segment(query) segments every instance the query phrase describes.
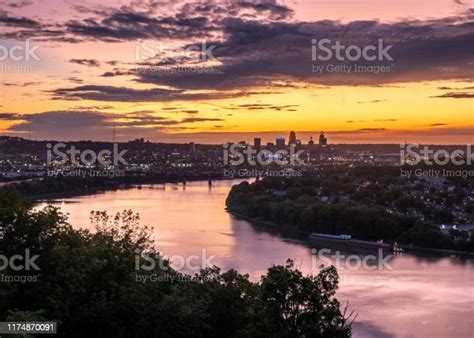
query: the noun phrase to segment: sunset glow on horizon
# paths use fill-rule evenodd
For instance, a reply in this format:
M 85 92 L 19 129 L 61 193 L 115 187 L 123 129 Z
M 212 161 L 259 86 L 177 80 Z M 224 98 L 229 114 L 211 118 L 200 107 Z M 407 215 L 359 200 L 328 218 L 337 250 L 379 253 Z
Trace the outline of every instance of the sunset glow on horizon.
M 439 0 L 412 5 L 409 1 L 380 5 L 374 0 L 357 1 L 360 5 L 348 8 L 343 1 L 290 1 L 257 3 L 251 2 L 195 2 L 115 1 L 95 1 L 3 2 L 0 16 L 2 53 L 16 46 L 35 48 L 39 60 L 17 61 L 6 58 L 1 63 L 0 134 L 38 139 L 79 140 L 110 140 L 113 127 L 120 142 L 141 137 L 157 142 L 179 142 L 220 143 L 261 137 L 267 142 L 292 130 L 299 132 L 303 142 L 325 130 L 332 143 L 399 143 L 404 141 L 443 144 L 473 143 L 474 127 L 474 10 L 472 1 Z M 374 65 L 389 67 L 387 72 L 334 71 L 329 66 L 373 66 L 369 63 L 331 61 L 317 64 L 312 60 L 311 39 L 327 39 L 357 46 L 376 45 L 379 38 L 391 47 L 392 61 L 383 60 Z M 200 48 L 210 48 L 211 59 L 205 59 L 196 51 L 179 54 L 188 46 Z M 314 64 L 326 67 L 322 73 L 315 72 Z M 151 56 L 146 46 L 151 46 L 157 54 Z

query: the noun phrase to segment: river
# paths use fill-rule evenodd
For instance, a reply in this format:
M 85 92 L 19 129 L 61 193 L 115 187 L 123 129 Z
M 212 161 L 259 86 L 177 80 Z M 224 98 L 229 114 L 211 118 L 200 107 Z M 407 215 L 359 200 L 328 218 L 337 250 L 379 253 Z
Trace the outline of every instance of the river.
M 272 264 L 283 264 L 289 258 L 293 259 L 297 267 L 307 273 L 315 272 L 321 261 L 316 255 L 312 255 L 312 246 L 304 241 L 287 238 L 273 231 L 258 228 L 244 220 L 238 219 L 225 211 L 225 199 L 231 186 L 237 181 L 216 181 L 210 187 L 207 182 L 188 182 L 186 186 L 175 184 L 155 185 L 56 200 L 52 202 L 69 215 L 69 222 L 76 228 L 90 228 L 89 215 L 91 210 L 106 211 L 110 214 L 129 208 L 140 214 L 142 224 L 154 226 L 155 240 L 160 251 L 167 256 L 178 255 L 202 255 L 204 250 L 208 256 L 216 256 L 211 262 L 224 270 L 234 268 L 243 273 L 248 273 L 253 280 L 258 280 Z M 389 258 L 388 263 L 374 270 L 378 265 L 371 264 L 368 268 L 357 267 L 357 257 L 367 257 L 367 253 L 341 251 L 346 257 L 339 262 L 340 284 L 336 297 L 344 304 L 349 301 L 349 309 L 358 313 L 353 328 L 353 337 L 441 337 L 474 337 L 474 261 L 451 257 L 416 256 L 404 253 Z M 37 207 L 43 207 L 47 203 L 42 203 Z M 330 261 L 337 262 L 333 256 Z

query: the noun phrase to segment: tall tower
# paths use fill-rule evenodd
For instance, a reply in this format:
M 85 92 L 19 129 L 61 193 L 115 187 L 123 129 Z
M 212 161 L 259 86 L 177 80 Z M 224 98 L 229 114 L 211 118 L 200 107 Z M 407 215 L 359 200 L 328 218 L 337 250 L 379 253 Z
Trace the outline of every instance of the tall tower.
M 196 149 L 196 146 L 194 142 L 190 142 L 189 145 L 189 152 L 191 153 L 195 153 Z
M 258 151 L 260 151 L 261 147 L 261 138 L 254 138 L 254 148 Z
M 289 145 L 293 144 L 294 146 L 296 143 L 296 133 L 293 131 L 291 131 L 289 137 Z
M 284 149 L 285 147 L 285 138 L 283 137 L 277 137 L 276 140 L 276 145 L 277 149 Z
M 324 133 L 322 130 L 319 138 L 319 145 L 323 147 L 327 146 L 327 137 L 325 137 Z

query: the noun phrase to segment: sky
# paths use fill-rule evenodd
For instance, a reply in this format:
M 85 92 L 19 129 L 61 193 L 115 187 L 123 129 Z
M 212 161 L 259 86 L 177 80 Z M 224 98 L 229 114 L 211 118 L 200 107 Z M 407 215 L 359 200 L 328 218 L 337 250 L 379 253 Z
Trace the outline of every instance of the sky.
M 199 1 L 113 0 L 0 0 L 0 134 L 43 140 L 112 140 L 114 129 L 117 141 L 143 138 L 159 142 L 178 142 L 219 143 L 262 138 L 265 143 L 294 129 L 303 143 L 325 131 L 331 143 L 400 143 L 405 142 L 447 144 L 474 143 L 474 0 L 408 0 L 390 1 L 368 0 Z M 368 56 L 376 55 L 376 60 L 357 56 L 357 50 L 367 49 Z M 337 45 L 347 47 L 339 53 L 331 49 Z

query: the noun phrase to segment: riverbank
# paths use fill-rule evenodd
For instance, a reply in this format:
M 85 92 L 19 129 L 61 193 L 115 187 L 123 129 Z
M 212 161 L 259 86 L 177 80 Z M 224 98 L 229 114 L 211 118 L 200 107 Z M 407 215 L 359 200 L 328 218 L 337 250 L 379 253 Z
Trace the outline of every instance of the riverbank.
M 236 217 L 261 226 L 267 227 L 281 231 L 286 235 L 290 237 L 294 237 L 300 239 L 303 237 L 309 244 L 312 241 L 308 238 L 310 234 L 305 232 L 299 231 L 295 233 L 289 233 L 285 230 L 290 228 L 289 224 L 287 226 L 264 220 L 258 218 L 254 218 L 246 216 L 242 214 L 232 211 L 227 208 L 226 209 L 227 212 Z M 443 256 L 452 255 L 460 256 L 466 258 L 474 258 L 474 253 L 456 250 L 452 250 L 429 248 L 418 247 L 407 245 L 398 245 L 398 247 L 403 249 L 404 252 L 415 254 L 435 254 Z M 321 238 L 317 241 L 325 242 L 323 238 Z M 351 247 L 350 241 L 346 246 Z
M 289 232 L 289 226 L 288 228 L 280 224 L 257 218 L 252 218 L 236 212 L 232 211 L 225 207 L 226 212 L 236 217 L 244 220 L 254 224 L 260 225 L 264 227 L 271 228 L 275 230 L 281 231 L 285 236 L 299 238 L 297 239 L 302 239 L 307 240 L 308 236 L 305 232 L 299 231 L 295 232 L 293 231 Z
M 145 185 L 168 184 L 186 184 L 186 182 L 230 180 L 229 178 L 209 176 L 205 176 L 186 177 L 185 179 L 181 177 L 144 177 L 140 176 L 134 177 L 126 177 L 126 180 L 89 180 L 86 182 L 78 178 L 74 179 L 81 181 L 76 181 L 69 179 L 62 185 L 57 183 L 57 181 L 53 181 L 54 185 L 43 179 L 15 182 L 2 186 L 0 189 L 13 190 L 19 192 L 24 198 L 33 203 L 37 203 L 45 200 L 49 200 L 57 198 L 68 198 L 72 197 L 92 195 L 108 191 L 114 191 L 132 188 Z M 32 192 L 36 191 L 40 191 L 43 190 L 52 191 L 46 193 L 36 194 Z M 67 189 L 67 187 L 72 187 L 72 189 Z

